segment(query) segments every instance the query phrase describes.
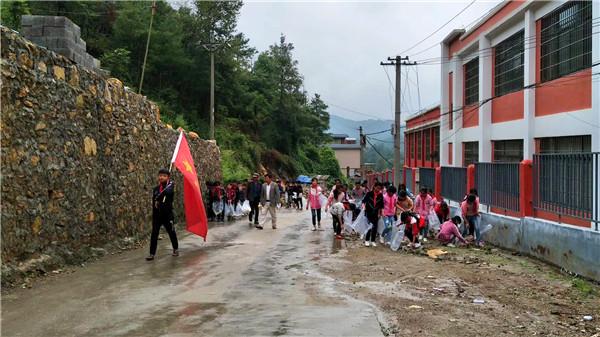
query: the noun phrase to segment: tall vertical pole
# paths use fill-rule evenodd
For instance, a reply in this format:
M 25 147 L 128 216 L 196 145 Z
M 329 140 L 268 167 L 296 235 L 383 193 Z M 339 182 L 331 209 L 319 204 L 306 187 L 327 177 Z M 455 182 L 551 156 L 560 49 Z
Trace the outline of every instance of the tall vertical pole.
M 401 158 L 400 160 L 401 152 L 401 137 L 400 127 L 401 121 L 401 64 L 402 64 L 400 56 L 396 56 L 395 63 L 395 112 L 394 135 L 394 176 L 393 178 L 394 186 L 398 186 L 401 180 Z
M 212 49 L 210 52 L 210 63 L 211 61 L 210 70 L 210 135 L 209 135 L 211 140 L 215 140 L 215 126 L 214 103 L 214 52 Z
M 400 156 L 401 156 L 401 139 L 402 135 L 400 131 L 401 117 L 401 65 L 416 65 L 416 62 L 408 62 L 408 57 L 395 56 L 394 58 L 388 57 L 388 62 L 380 62 L 380 65 L 385 66 L 394 65 L 396 74 L 395 81 L 396 79 L 395 88 L 395 118 L 393 130 L 394 140 L 394 185 L 398 185 L 402 180 L 401 172 L 402 172 Z
M 359 126 L 359 134 L 360 154 L 360 170 L 361 180 L 364 180 L 366 169 L 365 171 L 364 158 L 364 152 L 365 142 L 363 138 L 363 130 L 362 126 Z
M 139 87 L 138 90 L 138 94 L 141 94 L 144 77 L 146 62 L 149 48 L 151 33 L 153 21 L 153 18 L 155 14 L 156 10 L 156 1 L 153 1 L 152 6 L 151 18 L 150 21 L 145 52 L 142 68 Z

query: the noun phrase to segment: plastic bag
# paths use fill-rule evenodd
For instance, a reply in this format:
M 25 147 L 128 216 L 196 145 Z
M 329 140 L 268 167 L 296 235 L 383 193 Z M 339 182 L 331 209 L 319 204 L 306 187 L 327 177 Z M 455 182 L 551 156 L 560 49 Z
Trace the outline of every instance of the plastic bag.
M 233 217 L 238 218 L 244 215 L 244 214 L 242 210 L 242 206 L 241 202 L 238 202 L 236 206 L 233 209 Z
M 325 208 L 327 204 L 328 200 L 328 199 L 325 195 L 321 194 L 320 193 L 319 200 L 321 208 Z
M 221 201 L 216 201 L 212 203 L 212 209 L 215 215 L 218 215 L 222 213 L 223 211 L 223 202 Z
M 438 217 L 436 213 L 432 211 L 431 210 L 427 218 L 428 219 L 429 227 L 429 228 L 434 230 L 437 231 L 439 230 L 441 225 Z
M 251 207 L 248 200 L 245 200 L 241 207 L 243 213 L 246 214 L 250 213 L 251 211 Z
M 232 216 L 233 214 L 233 206 L 231 204 L 227 203 L 224 208 L 224 215 L 226 218 Z
M 385 227 L 383 217 L 380 217 L 377 224 L 377 232 L 380 236 L 382 234 Z
M 405 226 L 406 225 L 402 224 L 399 226 L 394 225 L 392 240 L 390 246 L 390 247 L 392 251 L 396 251 L 400 248 L 404 235 Z
M 351 226 L 354 231 L 358 233 L 362 236 L 366 234 L 368 230 L 370 230 L 372 226 L 369 222 L 365 214 L 364 210 L 363 210 L 352 224 Z
M 352 211 L 345 211 L 343 215 L 344 225 L 344 230 L 349 233 L 351 233 L 353 229 L 351 226 L 352 222 L 353 222 L 352 219 L 353 216 Z
M 488 224 L 480 230 L 480 234 L 483 235 L 494 227 L 493 226 L 492 224 Z

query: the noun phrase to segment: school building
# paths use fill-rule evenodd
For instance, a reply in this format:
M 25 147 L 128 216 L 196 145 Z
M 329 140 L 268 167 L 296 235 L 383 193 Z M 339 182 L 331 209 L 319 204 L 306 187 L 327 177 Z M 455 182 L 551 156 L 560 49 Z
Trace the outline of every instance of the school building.
M 441 64 L 440 104 L 409 117 L 406 122 L 403 181 L 412 192 L 426 186 L 455 206 L 471 188 L 477 188 L 484 210 L 483 223 L 497 223 L 489 238 L 498 245 L 522 251 L 600 279 L 600 271 L 589 271 L 589 266 L 600 267 L 599 197 L 600 117 L 600 1 L 504 1 L 495 7 L 469 30 L 453 29 L 441 42 L 441 57 L 435 61 Z M 367 176 L 371 180 L 390 181 L 391 173 L 383 172 Z M 577 241 L 589 242 L 597 248 L 577 247 Z

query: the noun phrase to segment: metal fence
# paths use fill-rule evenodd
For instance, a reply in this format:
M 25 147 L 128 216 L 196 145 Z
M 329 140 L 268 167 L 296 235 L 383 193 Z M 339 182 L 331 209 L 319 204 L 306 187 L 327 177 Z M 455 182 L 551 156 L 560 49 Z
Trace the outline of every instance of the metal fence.
M 551 212 L 560 215 L 564 215 L 583 219 L 595 223 L 595 230 L 599 229 L 599 172 L 599 159 L 600 153 L 558 154 L 536 154 L 533 158 L 534 208 L 540 210 Z
M 475 183 L 481 203 L 495 207 L 501 208 L 506 210 L 519 211 L 520 201 L 519 196 L 520 184 L 519 163 L 480 163 L 475 164 L 476 168 L 475 173 Z
M 413 193 L 415 194 L 418 193 L 414 190 L 413 179 L 413 172 L 412 168 L 406 168 L 404 169 L 405 179 L 405 184 L 408 190 Z
M 435 169 L 433 168 L 419 168 L 419 184 L 421 188 L 424 187 L 429 188 L 427 189 L 435 190 Z
M 459 202 L 462 201 L 466 193 L 467 173 L 467 167 L 441 167 L 442 191 L 442 196 L 451 200 Z

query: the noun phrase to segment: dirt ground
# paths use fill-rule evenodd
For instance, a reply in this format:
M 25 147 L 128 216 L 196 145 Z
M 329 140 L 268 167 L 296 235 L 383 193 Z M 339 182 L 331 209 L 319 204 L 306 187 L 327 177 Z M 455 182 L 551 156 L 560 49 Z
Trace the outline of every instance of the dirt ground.
M 421 250 L 412 251 L 403 247 L 403 251 L 393 252 L 387 247 L 364 247 L 357 238 L 344 241 L 346 248 L 331 256 L 326 263 L 320 263 L 324 273 L 334 278 L 345 287 L 349 295 L 372 303 L 382 310 L 385 322 L 381 322 L 383 333 L 392 336 L 479 336 L 591 336 L 600 337 L 600 286 L 591 282 L 570 276 L 551 266 L 537 260 L 492 247 L 479 248 L 456 248 L 438 247 L 433 243 L 429 243 Z M 449 253 L 435 259 L 426 256 L 426 249 L 441 248 Z M 594 318 L 588 322 L 582 318 L 589 314 Z M 483 300 L 483 304 L 474 303 L 474 299 Z

